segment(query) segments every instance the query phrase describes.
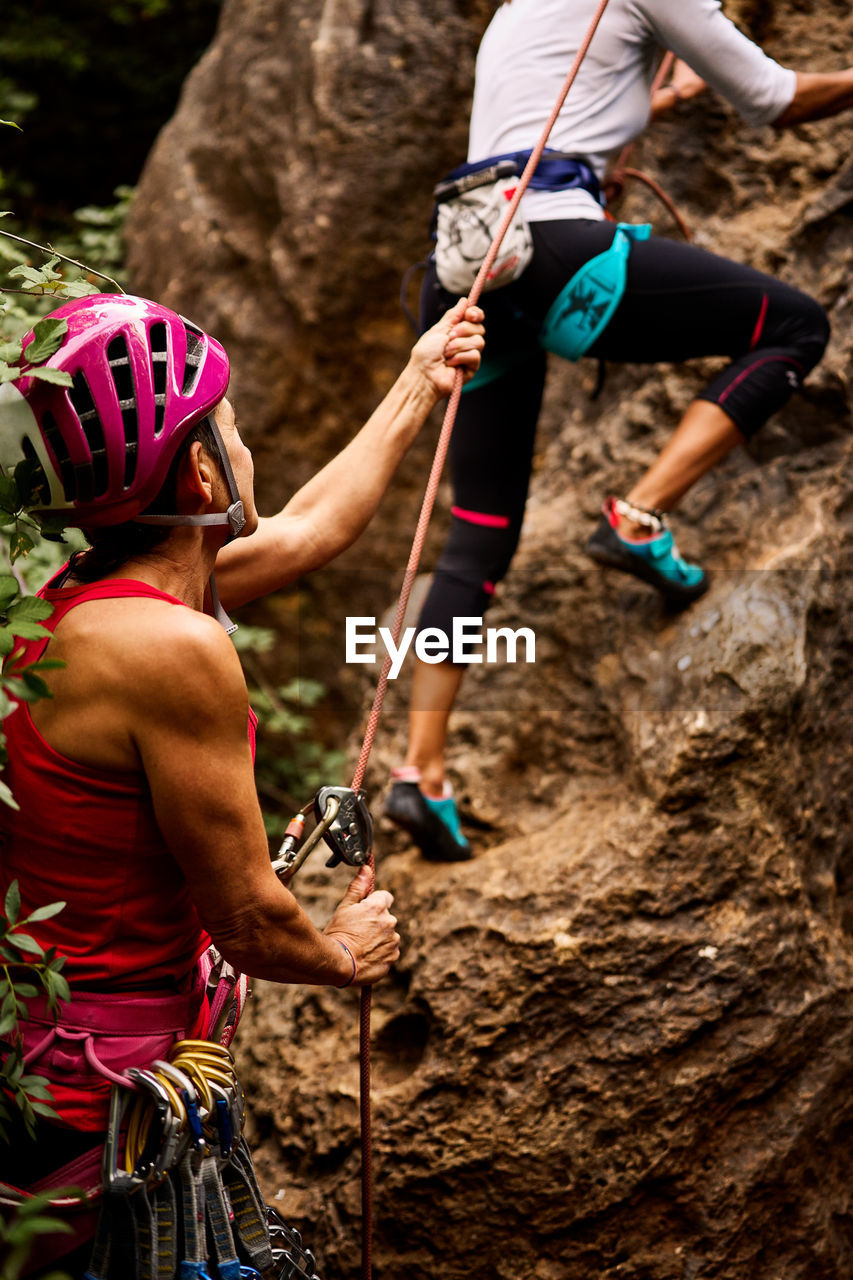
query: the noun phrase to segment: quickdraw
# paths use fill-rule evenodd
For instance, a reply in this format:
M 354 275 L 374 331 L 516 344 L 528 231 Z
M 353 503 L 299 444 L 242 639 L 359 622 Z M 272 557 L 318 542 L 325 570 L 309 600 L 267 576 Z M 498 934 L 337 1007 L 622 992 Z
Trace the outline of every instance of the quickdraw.
M 113 1085 L 108 1132 L 103 1153 L 103 1203 L 86 1280 L 109 1280 L 130 1275 L 139 1280 L 261 1280 L 262 1273 L 280 1280 L 319 1280 L 313 1255 L 303 1247 L 300 1235 L 264 1204 L 244 1138 L 245 1103 L 229 1050 L 207 1040 L 188 1039 L 173 1044 L 167 1059 L 157 1059 L 146 1068 L 130 1068 L 133 1089 Z

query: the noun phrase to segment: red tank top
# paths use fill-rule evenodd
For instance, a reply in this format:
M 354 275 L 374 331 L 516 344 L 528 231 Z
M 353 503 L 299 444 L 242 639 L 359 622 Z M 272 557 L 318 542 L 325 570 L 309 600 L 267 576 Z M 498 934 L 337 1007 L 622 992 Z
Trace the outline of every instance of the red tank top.
M 0 803 L 0 893 L 17 877 L 22 892 L 22 916 L 38 906 L 62 899 L 67 905 L 60 914 L 30 930 L 43 947 L 52 944 L 67 958 L 64 973 L 72 988 L 82 991 L 182 989 L 210 938 L 202 928 L 180 866 L 168 850 L 156 822 L 145 775 L 133 772 L 115 772 L 88 767 L 57 752 L 40 734 L 25 703 L 5 720 L 9 759 L 4 775 L 20 807 L 18 812 Z M 40 594 L 55 607 L 45 625 L 51 632 L 70 609 L 85 601 L 130 597 L 154 597 L 186 608 L 181 601 L 146 584 L 131 580 L 115 580 L 58 588 L 46 587 Z M 50 639 L 26 643 L 22 659 L 30 663 L 40 658 Z M 256 718 L 251 711 L 249 731 L 254 756 Z

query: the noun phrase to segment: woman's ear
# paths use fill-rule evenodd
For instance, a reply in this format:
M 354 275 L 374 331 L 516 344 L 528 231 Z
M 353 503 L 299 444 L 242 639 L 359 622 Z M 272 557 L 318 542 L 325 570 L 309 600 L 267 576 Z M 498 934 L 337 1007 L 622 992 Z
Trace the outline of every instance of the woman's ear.
M 216 472 L 216 468 L 199 441 L 194 441 L 182 459 L 179 467 L 177 479 L 177 494 L 179 510 L 182 497 L 193 506 L 197 506 L 200 501 L 207 505 L 212 501 Z

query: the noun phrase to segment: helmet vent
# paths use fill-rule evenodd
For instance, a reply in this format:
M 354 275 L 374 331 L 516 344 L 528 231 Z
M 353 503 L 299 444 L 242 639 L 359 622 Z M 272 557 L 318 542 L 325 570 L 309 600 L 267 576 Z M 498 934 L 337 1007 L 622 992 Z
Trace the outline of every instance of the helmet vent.
M 45 440 L 55 459 L 58 468 L 66 502 L 72 503 L 77 497 L 75 471 L 64 439 L 53 414 L 49 412 L 45 412 L 42 419 L 42 429 Z
M 167 328 L 165 323 L 158 322 L 151 325 L 149 332 L 149 341 L 151 354 L 155 409 L 154 434 L 155 438 L 159 437 L 164 427 L 168 370 L 168 355 Z
M 138 452 L 138 417 L 136 392 L 126 339 L 120 335 L 111 341 L 107 348 L 107 357 L 122 417 L 124 440 L 124 454 L 125 462 L 123 486 L 126 491 L 135 478 Z
M 186 361 L 182 389 L 182 395 L 188 395 L 193 391 L 199 376 L 204 355 L 205 347 L 204 334 L 188 322 L 184 321 L 187 349 Z
M 103 427 L 87 381 L 83 372 L 77 372 L 73 378 L 73 386 L 69 393 L 69 398 L 76 413 L 90 453 L 91 462 L 76 465 L 74 469 L 77 483 L 77 502 L 88 502 L 106 493 L 109 481 L 109 469 Z
M 32 488 L 34 494 L 40 502 L 47 504 L 51 501 L 50 487 L 41 461 L 32 442 L 28 437 L 24 436 L 21 441 L 21 446 L 25 459 L 33 465 Z

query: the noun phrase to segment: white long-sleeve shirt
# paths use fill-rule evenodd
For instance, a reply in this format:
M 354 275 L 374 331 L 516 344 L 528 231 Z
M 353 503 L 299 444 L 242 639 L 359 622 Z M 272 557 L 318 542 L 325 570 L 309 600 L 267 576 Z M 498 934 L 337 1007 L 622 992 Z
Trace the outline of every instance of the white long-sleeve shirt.
M 610 0 L 549 139 L 548 148 L 585 158 L 602 180 L 610 158 L 644 129 L 650 116 L 650 86 L 662 50 L 670 49 L 731 103 L 751 126 L 775 120 L 793 100 L 796 73 L 777 64 L 722 14 L 720 0 Z M 595 0 L 510 0 L 500 6 L 485 33 L 478 53 L 468 152 L 469 161 L 532 147 L 538 140 L 595 11 Z M 586 191 L 527 192 L 523 209 L 530 220 L 604 216 L 602 210 Z

